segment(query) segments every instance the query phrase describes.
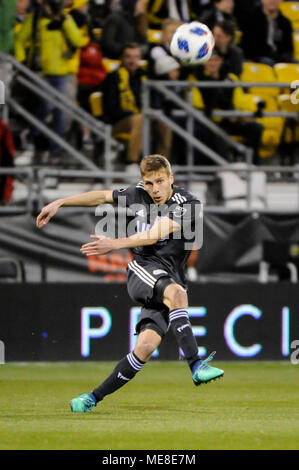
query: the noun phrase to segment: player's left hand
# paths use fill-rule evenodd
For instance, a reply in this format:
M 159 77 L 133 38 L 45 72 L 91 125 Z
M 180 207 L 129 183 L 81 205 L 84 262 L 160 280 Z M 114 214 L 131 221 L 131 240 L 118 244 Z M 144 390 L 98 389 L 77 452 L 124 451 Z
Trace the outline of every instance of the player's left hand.
M 102 255 L 107 253 L 114 249 L 114 245 L 113 244 L 114 240 L 110 238 L 103 236 L 91 235 L 90 237 L 95 240 L 95 241 L 82 245 L 80 251 L 87 256 Z

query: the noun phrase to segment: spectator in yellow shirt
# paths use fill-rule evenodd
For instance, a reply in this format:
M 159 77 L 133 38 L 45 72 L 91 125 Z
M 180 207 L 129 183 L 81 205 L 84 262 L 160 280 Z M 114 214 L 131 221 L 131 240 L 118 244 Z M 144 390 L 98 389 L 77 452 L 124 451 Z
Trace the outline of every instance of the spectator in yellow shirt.
M 63 10 L 64 6 L 63 0 L 45 0 L 42 6 L 33 11 L 26 19 L 22 27 L 16 37 L 15 46 L 15 57 L 21 62 L 31 65 L 33 55 L 38 59 L 34 61 L 34 69 L 39 71 L 45 80 L 58 91 L 67 96 L 67 89 L 69 69 L 69 61 L 77 49 L 85 45 L 86 41 L 71 15 L 65 14 Z M 66 123 L 65 114 L 46 100 L 42 100 L 38 108 L 38 118 L 44 123 L 51 112 L 52 114 L 52 129 L 61 137 L 65 136 Z M 60 156 L 62 152 L 61 147 L 55 143 L 51 141 L 48 146 L 52 156 Z M 27 55 L 26 44 L 31 40 L 31 45 L 29 56 Z

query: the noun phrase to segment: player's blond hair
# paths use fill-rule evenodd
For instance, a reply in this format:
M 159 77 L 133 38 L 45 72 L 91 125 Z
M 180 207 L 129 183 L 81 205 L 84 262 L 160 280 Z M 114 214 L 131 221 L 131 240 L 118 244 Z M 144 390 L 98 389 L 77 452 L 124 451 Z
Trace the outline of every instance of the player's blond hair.
M 165 170 L 168 175 L 172 174 L 171 166 L 168 160 L 163 156 L 158 154 L 154 154 L 145 157 L 141 160 L 140 167 L 140 171 L 142 176 L 143 176 L 148 173 L 154 171 Z

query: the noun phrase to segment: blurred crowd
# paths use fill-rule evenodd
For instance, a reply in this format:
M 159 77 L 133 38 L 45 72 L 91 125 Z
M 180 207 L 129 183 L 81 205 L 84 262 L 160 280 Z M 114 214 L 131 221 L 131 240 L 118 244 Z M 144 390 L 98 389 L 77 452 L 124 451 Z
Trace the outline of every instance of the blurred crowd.
M 0 51 L 14 55 L 17 60 L 45 79 L 49 84 L 101 120 L 112 125 L 115 138 L 124 139 L 126 151 L 122 163 L 135 170 L 141 155 L 143 126 L 142 103 L 142 82 L 147 79 L 205 81 L 248 81 L 250 71 L 260 71 L 262 78 L 281 63 L 299 67 L 295 31 L 299 30 L 298 3 L 293 16 L 285 13 L 282 5 L 295 3 L 277 0 L 1 0 Z M 287 121 L 280 118 L 265 119 L 262 114 L 263 110 L 279 110 L 279 100 L 282 90 L 252 92 L 241 87 L 229 88 L 202 88 L 193 86 L 192 91 L 193 106 L 205 112 L 206 116 L 237 140 L 252 148 L 254 164 L 260 164 L 263 158 L 274 155 L 283 143 L 291 146 L 290 154 L 294 157 L 294 143 L 298 138 L 298 121 L 292 120 L 286 135 Z M 179 24 L 197 19 L 208 25 L 213 32 L 216 45 L 211 59 L 203 66 L 183 67 L 170 55 L 169 46 L 172 36 Z M 43 122 L 48 122 L 50 114 L 52 130 L 63 138 L 67 138 L 71 125 L 65 113 L 44 100 L 32 96 L 15 87 L 15 96 Z M 153 121 L 152 151 L 163 154 L 175 164 L 185 165 L 186 143 L 171 131 L 165 123 Z M 184 127 L 186 119 L 172 102 L 159 92 L 152 92 L 150 105 Z M 204 126 L 195 125 L 194 133 L 203 142 L 227 160 L 234 158 L 222 140 Z M 19 146 L 43 147 L 39 132 L 25 124 Z M 252 118 L 228 117 L 215 119 L 212 114 L 214 109 L 248 111 L 256 114 Z M 49 142 L 47 147 L 50 152 L 49 164 L 63 163 L 63 149 L 54 142 Z M 83 126 L 80 130 L 80 145 L 83 150 L 92 148 L 95 139 L 91 131 Z M 196 150 L 195 164 L 212 163 Z M 175 87 L 171 89 L 185 100 L 185 88 Z

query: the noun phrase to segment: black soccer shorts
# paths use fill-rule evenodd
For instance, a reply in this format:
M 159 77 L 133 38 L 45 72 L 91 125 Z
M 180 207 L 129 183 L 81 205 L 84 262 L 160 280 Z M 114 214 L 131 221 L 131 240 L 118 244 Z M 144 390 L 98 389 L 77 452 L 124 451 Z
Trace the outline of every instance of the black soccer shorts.
M 133 259 L 128 265 L 128 274 L 127 287 L 129 295 L 134 302 L 141 306 L 141 313 L 136 328 L 136 333 L 138 334 L 146 328 L 150 328 L 157 332 L 162 337 L 165 335 L 169 327 L 169 321 L 168 317 L 169 309 L 162 301 L 162 294 L 155 289 L 156 282 L 161 278 L 165 278 L 164 289 L 169 284 L 176 283 L 166 269 L 162 268 L 158 265 L 153 263 L 140 263 Z

